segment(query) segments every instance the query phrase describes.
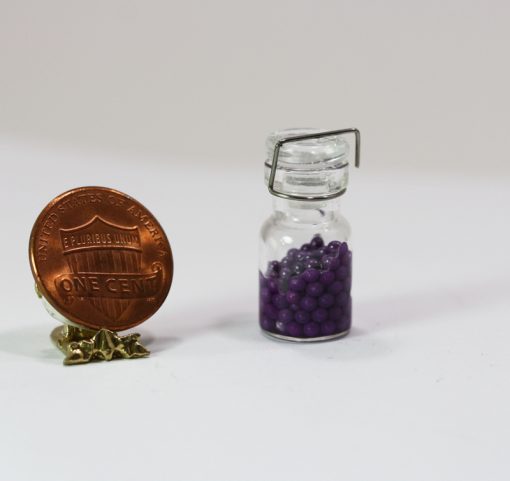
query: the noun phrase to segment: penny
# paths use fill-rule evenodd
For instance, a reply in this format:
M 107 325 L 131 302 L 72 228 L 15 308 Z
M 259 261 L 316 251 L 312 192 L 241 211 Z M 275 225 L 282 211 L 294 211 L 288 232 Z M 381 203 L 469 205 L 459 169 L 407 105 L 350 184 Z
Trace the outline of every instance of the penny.
M 104 328 L 114 331 L 121 331 L 142 323 L 156 312 L 165 300 L 171 285 L 173 273 L 173 262 L 170 244 L 161 226 L 152 214 L 139 202 L 127 195 L 113 189 L 100 187 L 82 187 L 65 192 L 51 201 L 39 215 L 31 232 L 29 248 L 30 263 L 38 290 L 54 310 L 70 324 L 97 330 Z

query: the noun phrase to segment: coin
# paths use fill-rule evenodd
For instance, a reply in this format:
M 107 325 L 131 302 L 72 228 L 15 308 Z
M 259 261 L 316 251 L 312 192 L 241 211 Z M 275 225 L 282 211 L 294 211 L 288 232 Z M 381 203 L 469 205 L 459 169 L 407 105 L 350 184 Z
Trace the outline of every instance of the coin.
M 50 305 L 71 324 L 97 330 L 104 328 L 114 331 L 121 331 L 142 323 L 157 311 L 167 296 L 171 285 L 173 273 L 173 260 L 170 244 L 161 226 L 152 214 L 140 203 L 126 194 L 105 187 L 81 187 L 65 192 L 51 201 L 40 214 L 33 227 L 30 238 L 29 253 L 31 267 L 38 290 Z

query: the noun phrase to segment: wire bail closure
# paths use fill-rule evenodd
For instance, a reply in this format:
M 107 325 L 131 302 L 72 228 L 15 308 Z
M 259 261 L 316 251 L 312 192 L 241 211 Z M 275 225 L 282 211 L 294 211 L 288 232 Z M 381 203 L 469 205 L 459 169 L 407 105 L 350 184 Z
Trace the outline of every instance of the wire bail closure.
M 311 139 L 317 139 L 325 137 L 346 135 L 351 134 L 355 134 L 355 167 L 359 168 L 360 164 L 360 133 L 358 129 L 354 128 L 349 128 L 345 129 L 337 130 L 287 137 L 276 141 L 273 156 L 271 170 L 268 182 L 268 189 L 271 194 L 281 198 L 292 200 L 306 200 L 310 201 L 317 200 L 328 200 L 342 195 L 345 191 L 345 189 L 330 194 L 306 196 L 291 194 L 286 194 L 275 190 L 274 185 L 279 157 L 279 153 L 282 146 L 287 143 Z

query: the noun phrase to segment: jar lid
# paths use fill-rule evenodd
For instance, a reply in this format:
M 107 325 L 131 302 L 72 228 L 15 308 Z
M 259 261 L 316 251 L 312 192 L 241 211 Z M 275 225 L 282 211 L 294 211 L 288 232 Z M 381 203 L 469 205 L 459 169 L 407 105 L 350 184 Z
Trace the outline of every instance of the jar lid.
M 356 165 L 359 159 L 359 131 L 355 129 L 349 129 L 334 131 L 327 131 L 311 128 L 296 128 L 273 132 L 269 135 L 266 142 L 267 150 L 267 158 L 265 164 L 265 180 L 271 193 L 281 197 L 299 200 L 322 200 L 335 197 L 344 193 L 348 184 L 349 144 L 342 135 L 352 133 L 356 134 Z M 277 165 L 272 165 L 276 158 Z

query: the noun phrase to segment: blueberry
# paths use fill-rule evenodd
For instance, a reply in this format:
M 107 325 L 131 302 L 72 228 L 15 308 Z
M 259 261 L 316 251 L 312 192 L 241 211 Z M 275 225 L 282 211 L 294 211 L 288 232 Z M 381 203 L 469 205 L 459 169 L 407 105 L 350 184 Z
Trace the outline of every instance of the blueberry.
M 286 296 L 282 294 L 274 294 L 272 298 L 272 304 L 279 309 L 284 309 L 288 307 L 288 303 L 286 299 Z
M 287 253 L 287 257 L 292 260 L 295 260 L 297 255 L 299 252 L 299 250 L 295 248 L 291 248 Z
M 335 281 L 328 287 L 328 291 L 332 294 L 334 295 L 338 295 L 343 289 L 343 283 L 340 281 Z
M 328 286 L 334 282 L 335 280 L 335 275 L 333 272 L 329 271 L 325 271 L 320 274 L 320 281 L 324 286 Z
M 314 310 L 317 306 L 317 302 L 315 298 L 311 297 L 305 297 L 301 300 L 300 304 L 301 308 L 306 311 L 310 312 Z
M 280 263 L 277 261 L 272 261 L 268 263 L 268 266 L 267 271 L 270 273 L 278 273 L 280 269 Z
M 296 255 L 295 258 L 295 260 L 299 262 L 299 261 L 303 261 L 307 255 L 307 253 L 299 251 Z
M 298 263 L 294 265 L 293 269 L 293 273 L 296 275 L 300 274 L 305 271 L 305 267 L 302 263 Z
M 313 321 L 320 323 L 325 322 L 328 318 L 328 312 L 327 310 L 322 308 L 318 308 L 312 312 L 312 317 Z
M 313 249 L 318 249 L 324 246 L 324 242 L 322 238 L 319 234 L 318 234 L 314 236 L 310 243 Z
M 328 336 L 334 334 L 337 328 L 335 322 L 329 320 L 321 324 L 321 334 L 324 336 Z
M 323 292 L 324 290 L 324 286 L 318 282 L 308 284 L 306 290 L 307 295 L 308 295 L 312 297 L 316 297 L 320 296 Z
M 303 327 L 298 323 L 293 321 L 286 324 L 286 332 L 289 336 L 296 337 L 302 337 L 303 333 Z
M 303 330 L 306 337 L 316 337 L 318 336 L 320 332 L 320 325 L 314 322 L 309 322 L 304 325 L 304 326 Z
M 294 277 L 289 280 L 289 289 L 292 291 L 297 292 L 301 292 L 305 289 L 306 285 L 305 281 L 299 277 Z
M 297 304 L 300 300 L 301 297 L 299 293 L 292 290 L 289 290 L 286 295 L 286 299 L 289 304 Z
M 308 251 L 312 250 L 312 246 L 310 244 L 306 243 L 302 245 L 300 249 L 303 252 L 310 252 Z
M 280 263 L 281 267 L 290 267 L 293 265 L 294 261 L 295 260 L 291 259 L 287 256 L 283 258 Z
M 307 269 L 303 272 L 302 277 L 306 282 L 310 283 L 315 282 L 319 279 L 320 275 L 320 273 L 317 269 L 313 268 L 308 268 L 310 269 Z
M 320 307 L 325 308 L 329 308 L 333 306 L 335 302 L 335 299 L 333 295 L 328 293 L 325 293 L 319 298 L 318 303 Z
M 295 313 L 295 320 L 299 323 L 304 324 L 310 321 L 310 316 L 309 312 L 302 310 L 300 310 Z
M 294 316 L 293 312 L 289 309 L 283 309 L 278 312 L 278 321 L 284 322 L 285 323 L 289 322 L 293 320 Z

